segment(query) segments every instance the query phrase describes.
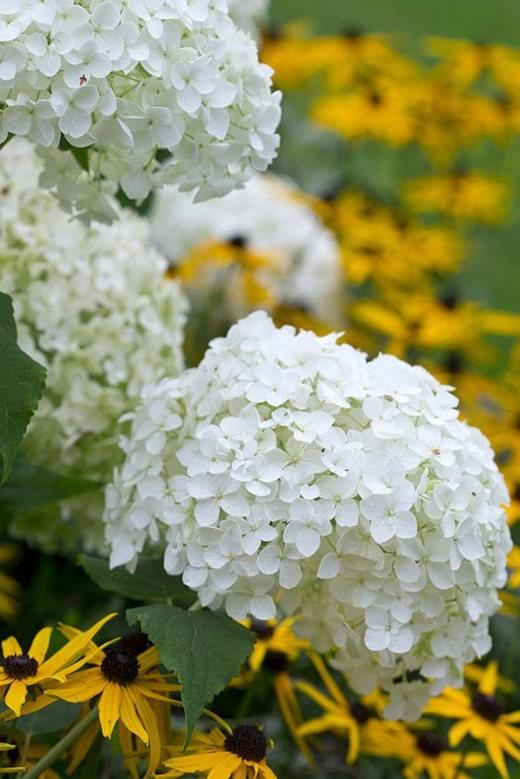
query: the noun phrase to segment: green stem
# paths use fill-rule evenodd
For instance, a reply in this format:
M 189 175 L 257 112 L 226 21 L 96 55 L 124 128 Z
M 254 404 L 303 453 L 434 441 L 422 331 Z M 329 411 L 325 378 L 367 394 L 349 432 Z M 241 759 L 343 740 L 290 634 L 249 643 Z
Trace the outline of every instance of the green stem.
M 51 749 L 28 772 L 24 774 L 24 779 L 36 779 L 48 768 L 53 765 L 58 758 L 96 719 L 98 715 L 98 710 L 96 706 L 83 718 Z

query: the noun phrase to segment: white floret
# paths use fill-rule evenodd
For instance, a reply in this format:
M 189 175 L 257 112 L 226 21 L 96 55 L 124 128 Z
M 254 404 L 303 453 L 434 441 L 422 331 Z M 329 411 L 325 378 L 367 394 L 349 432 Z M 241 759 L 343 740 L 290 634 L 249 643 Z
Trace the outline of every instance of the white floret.
M 123 444 L 126 460 L 107 490 L 105 518 L 112 565 L 134 566 L 142 550 L 151 543 L 163 546 L 165 570 L 181 576 L 206 607 L 224 607 L 234 619 L 274 617 L 277 612 L 300 615 L 295 628 L 321 652 L 335 652 L 335 665 L 349 675 L 352 688 L 365 693 L 378 685 L 391 694 L 387 716 L 414 719 L 427 699 L 445 686 L 462 684 L 463 665 L 490 650 L 488 619 L 499 607 L 497 591 L 506 581 L 505 558 L 512 545 L 503 507 L 509 498 L 486 437 L 458 419 L 457 398 L 427 371 L 384 354 L 369 362 L 364 354 L 335 339 L 288 327 L 277 329 L 265 312 L 255 312 L 231 328 L 227 336 L 213 341 L 199 367 L 155 386 L 135 413 Z

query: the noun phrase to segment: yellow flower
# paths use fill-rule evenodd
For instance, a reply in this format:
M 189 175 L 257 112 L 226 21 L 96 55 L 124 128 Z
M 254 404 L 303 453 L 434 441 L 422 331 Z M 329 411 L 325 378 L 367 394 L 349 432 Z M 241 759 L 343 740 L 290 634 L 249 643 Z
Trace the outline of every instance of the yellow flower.
M 256 674 L 263 668 L 273 673 L 273 685 L 279 708 L 285 722 L 290 733 L 301 752 L 309 763 L 313 762 L 312 754 L 304 738 L 300 735 L 299 730 L 303 720 L 301 710 L 295 692 L 295 685 L 289 674 L 290 664 L 296 661 L 303 650 L 309 650 L 309 645 L 307 641 L 299 638 L 293 633 L 294 618 L 287 618 L 281 621 L 271 620 L 265 622 L 253 619 L 245 620 L 244 625 L 255 633 L 257 637 L 253 651 L 248 660 L 248 665 L 252 673 Z M 252 679 L 246 677 L 250 684 Z
M 9 739 L 9 743 L 0 744 L 0 753 L 5 753 L 0 755 L 0 774 L 14 774 L 25 771 L 31 768 L 49 751 L 50 747 L 48 746 L 37 744 L 32 740 L 28 740 L 26 734 L 16 732 L 1 736 Z M 51 769 L 46 769 L 41 774 L 39 779 L 60 779 L 59 775 Z M 21 759 L 24 763 L 23 767 L 17 765 Z
M 509 775 L 504 754 L 508 754 L 516 760 L 520 760 L 520 729 L 513 726 L 520 721 L 520 711 L 506 714 L 495 696 L 498 679 L 498 669 L 496 661 L 492 661 L 488 665 L 474 694 L 465 691 L 448 688 L 439 696 L 428 703 L 425 709 L 425 713 L 460 720 L 450 728 L 449 737 L 451 746 L 457 746 L 466 735 L 483 742 L 491 760 L 502 778 L 508 779 Z
M 201 773 L 213 779 L 276 779 L 276 775 L 268 766 L 266 760 L 268 741 L 260 730 L 248 725 L 240 725 L 226 735 L 216 728 L 207 735 L 198 734 L 189 750 L 192 754 L 176 756 L 166 761 L 164 765 L 173 770 L 157 776 L 166 778 L 171 777 L 178 777 L 188 773 Z
M 307 721 L 298 730 L 299 734 L 304 737 L 326 732 L 331 732 L 348 737 L 348 746 L 346 756 L 346 762 L 353 763 L 359 755 L 361 739 L 364 731 L 370 724 L 374 716 L 368 707 L 369 703 L 379 705 L 379 696 L 371 700 L 361 701 L 353 703 L 349 702 L 328 671 L 322 659 L 312 652 L 310 656 L 322 680 L 328 691 L 329 696 L 325 695 L 308 682 L 299 680 L 295 685 L 296 689 L 308 697 L 324 710 L 324 714 L 320 716 Z
M 388 80 L 370 83 L 357 90 L 343 94 L 324 95 L 316 100 L 311 110 L 311 118 L 320 125 L 335 131 L 348 140 L 371 137 L 398 147 L 410 142 L 413 138 L 414 128 L 413 116 L 410 106 L 412 99 L 410 87 Z
M 86 657 L 79 658 L 84 652 L 92 638 L 114 614 L 103 618 L 87 631 L 83 632 L 76 636 L 45 661 L 53 628 L 42 628 L 35 636 L 27 653 L 24 653 L 16 638 L 12 636 L 1 642 L 3 657 L 3 666 L 0 672 L 0 692 L 5 704 L 18 717 L 31 687 L 37 693 L 46 688 L 52 680 L 64 683 L 68 675 L 73 673 L 87 661 Z M 51 701 L 45 694 L 43 704 L 48 705 Z
M 73 703 L 84 703 L 99 698 L 99 721 L 103 736 L 111 738 L 116 723 L 120 723 L 119 731 L 125 755 L 133 751 L 131 743 L 131 733 L 149 748 L 148 776 L 160 765 L 162 744 L 161 730 L 151 702 L 156 701 L 174 704 L 167 696 L 170 691 L 178 691 L 180 686 L 168 684 L 162 674 L 151 670 L 160 664 L 156 647 L 151 647 L 139 653 L 124 638 L 117 644 L 111 646 L 104 651 L 100 649 L 89 659 L 95 667 L 82 670 L 72 675 L 68 681 L 56 688 L 47 690 L 48 695 Z M 88 730 L 80 746 L 81 753 L 85 755 L 97 731 L 97 723 Z M 74 759 L 74 765 L 78 764 L 78 754 Z
M 435 733 L 429 731 L 411 732 L 403 724 L 374 721 L 371 731 L 364 741 L 364 751 L 371 755 L 398 759 L 405 764 L 403 775 L 407 779 L 422 779 L 425 775 L 429 779 L 471 779 L 464 769 L 480 767 L 488 762 L 485 755 L 477 752 L 461 753 L 449 750 L 444 740 Z
M 246 627 L 254 632 L 257 638 L 253 651 L 248 661 L 249 665 L 254 672 L 258 672 L 266 660 L 266 656 L 270 653 L 283 654 L 290 663 L 297 659 L 301 651 L 310 648 L 306 640 L 298 638 L 293 631 L 295 618 L 289 617 L 279 622 L 271 620 L 265 622 L 249 619 L 244 623 Z
M 419 213 L 440 213 L 458 219 L 494 224 L 503 220 L 507 213 L 509 190 L 507 184 L 497 178 L 474 171 L 455 171 L 451 173 L 428 176 L 410 181 L 404 187 L 403 196 L 410 208 Z

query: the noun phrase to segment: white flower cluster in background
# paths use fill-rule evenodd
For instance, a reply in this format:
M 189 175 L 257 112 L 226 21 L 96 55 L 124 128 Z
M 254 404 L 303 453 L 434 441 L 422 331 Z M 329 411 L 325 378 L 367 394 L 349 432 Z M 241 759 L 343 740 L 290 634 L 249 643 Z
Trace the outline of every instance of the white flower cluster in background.
M 171 186 L 157 193 L 151 216 L 153 241 L 174 266 L 183 267 L 193 249 L 208 241 L 226 242 L 236 240 L 252 251 L 266 257 L 268 264 L 258 275 L 274 300 L 290 307 L 301 308 L 322 321 L 334 325 L 341 323 L 342 278 L 339 247 L 333 235 L 323 224 L 297 187 L 273 175 L 266 174 L 252 179 L 242 191 L 233 192 L 217 201 L 193 204 L 191 196 Z M 194 282 L 199 287 L 205 275 L 211 274 L 215 286 L 223 286 L 225 298 L 220 303 L 220 310 L 226 307 L 231 322 L 251 311 L 250 307 L 233 285 L 227 268 L 214 267 L 208 257 L 206 274 L 202 268 Z
M 164 278 L 166 262 L 150 244 L 148 223 L 124 210 L 112 226 L 96 225 L 88 228 L 77 221 L 71 221 L 52 196 L 35 185 L 38 175 L 38 161 L 28 143 L 14 140 L 0 155 L 0 289 L 13 297 L 20 347 L 47 368 L 46 390 L 28 430 L 23 449 L 31 461 L 66 474 L 77 474 L 84 478 L 108 481 L 121 456 L 118 446 L 118 419 L 133 407 L 144 385 L 154 384 L 166 375 L 174 375 L 182 369 L 182 336 L 187 304 L 176 283 Z M 55 527 L 47 516 L 40 527 L 28 524 L 26 529 L 31 541 L 41 535 L 40 542 L 59 545 L 60 535 L 77 545 L 79 535 L 89 544 L 103 538 L 101 489 L 75 502 L 79 523 Z
M 154 188 L 170 182 L 195 191 L 199 199 L 219 196 L 241 185 L 257 171 L 264 171 L 275 155 L 279 139 L 275 131 L 280 119 L 280 94 L 271 92 L 271 68 L 258 62 L 256 43 L 229 18 L 227 0 L 158 0 L 152 3 L 141 0 L 91 0 L 83 2 L 68 0 L 6 0 L 0 19 L 0 143 L 12 134 L 23 136 L 44 149 L 49 172 L 45 179 L 65 205 L 109 219 L 115 216 L 104 191 L 108 181 L 112 189 L 120 185 L 129 198 L 141 200 Z M 58 144 L 75 150 L 59 160 Z M 160 149 L 165 160 L 158 162 L 155 156 Z
M 231 16 L 238 26 L 249 31 L 256 38 L 259 34 L 259 25 L 268 21 L 268 9 L 270 4 L 270 0 L 229 0 L 229 11 Z
M 132 416 L 131 433 L 122 441 L 126 459 L 106 493 L 107 538 L 112 547 L 111 566 L 134 565 L 147 540 L 165 543 L 164 567 L 198 593 L 201 604 L 215 608 L 223 604 L 228 614 L 239 621 L 249 614 L 263 621 L 275 616 L 277 605 L 286 613 L 301 615 L 295 626 L 320 651 L 337 650 L 337 665 L 349 674 L 352 687 L 364 693 L 378 685 L 391 694 L 387 716 L 415 718 L 428 695 L 448 684 L 461 684 L 463 664 L 489 651 L 488 617 L 500 606 L 496 590 L 506 582 L 505 556 L 512 546 L 502 505 L 508 497 L 487 438 L 458 419 L 457 399 L 427 371 L 384 354 L 371 361 L 350 346 L 337 344 L 335 335 L 323 337 L 287 326 L 277 329 L 265 312 L 255 312 L 231 328 L 227 337 L 214 340 L 199 367 L 158 385 Z

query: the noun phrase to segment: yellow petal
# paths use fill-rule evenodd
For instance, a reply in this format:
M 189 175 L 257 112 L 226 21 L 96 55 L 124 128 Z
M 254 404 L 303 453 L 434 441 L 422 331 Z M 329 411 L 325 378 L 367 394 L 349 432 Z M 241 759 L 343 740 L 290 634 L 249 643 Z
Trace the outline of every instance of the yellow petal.
M 36 659 L 39 664 L 43 662 L 48 649 L 52 632 L 52 628 L 48 627 L 45 627 L 36 634 L 32 642 L 28 653 L 32 658 Z
M 117 615 L 112 613 L 103 618 L 88 630 L 76 636 L 40 666 L 40 674 L 46 674 L 51 676 L 58 671 L 63 669 L 69 662 L 73 662 L 85 649 L 89 644 L 94 635 L 111 619 Z
M 144 725 L 149 738 L 149 753 L 147 775 L 152 775 L 161 763 L 162 741 L 156 716 L 147 700 L 136 691 L 133 684 L 129 689 L 139 715 Z
M 186 772 L 199 772 L 207 771 L 219 764 L 222 760 L 222 756 L 225 754 L 223 750 L 215 750 L 217 751 L 207 753 L 181 756 L 173 758 L 165 762 L 165 765 L 179 771 Z
M 486 668 L 483 673 L 478 687 L 479 691 L 487 695 L 493 695 L 496 690 L 498 679 L 498 666 L 496 661 L 491 661 Z
M 19 655 L 23 654 L 23 650 L 17 640 L 14 636 L 11 636 L 1 642 L 2 651 L 4 658 L 14 655 Z
M 485 738 L 485 745 L 489 755 L 493 763 L 497 769 L 502 779 L 509 779 L 509 774 L 501 747 L 495 735 L 490 729 Z
M 207 779 L 230 779 L 234 773 L 241 766 L 242 762 L 240 757 L 231 753 L 226 752 L 222 752 L 220 762 L 212 768 L 207 775 Z
M 149 742 L 149 737 L 138 715 L 134 701 L 129 691 L 129 687 L 121 689 L 121 695 L 120 716 L 122 721 L 128 730 L 134 734 L 139 738 L 147 745 Z
M 120 716 L 121 702 L 121 686 L 115 683 L 109 682 L 104 689 L 99 702 L 99 718 L 103 735 L 107 738 L 111 737 L 114 727 Z
M 9 708 L 18 716 L 20 716 L 21 707 L 25 701 L 27 694 L 27 687 L 24 681 L 16 680 L 11 683 L 4 700 L 5 704 Z
M 62 699 L 72 703 L 82 703 L 91 699 L 101 693 L 107 682 L 99 669 L 93 668 L 83 672 L 79 672 L 74 678 L 57 688 L 45 690 L 47 695 Z

